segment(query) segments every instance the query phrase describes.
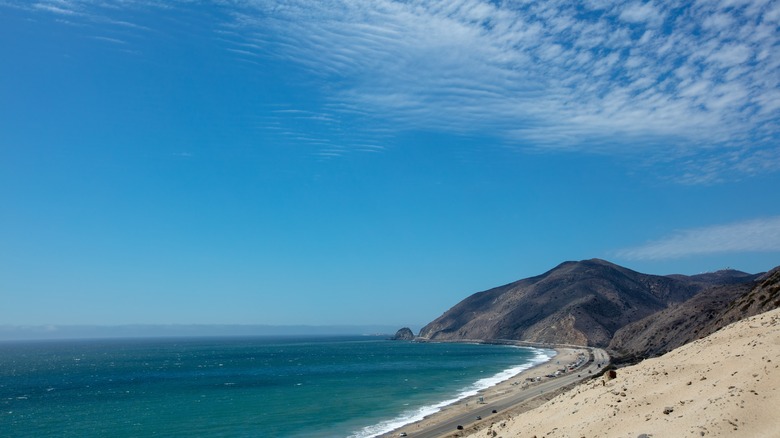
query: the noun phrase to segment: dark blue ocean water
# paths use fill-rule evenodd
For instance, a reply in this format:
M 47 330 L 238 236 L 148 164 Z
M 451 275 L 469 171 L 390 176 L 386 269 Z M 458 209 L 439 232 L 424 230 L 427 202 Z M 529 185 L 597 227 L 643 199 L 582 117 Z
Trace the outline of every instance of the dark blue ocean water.
M 330 337 L 326 338 L 276 338 L 112 340 L 0 343 L 0 436 L 19 437 L 69 436 L 78 437 L 100 436 L 123 437 L 157 436 L 288 437 L 366 437 L 387 431 L 437 410 L 443 405 L 473 393 L 548 357 L 546 351 L 495 345 L 417 343 L 392 341 L 376 337 Z

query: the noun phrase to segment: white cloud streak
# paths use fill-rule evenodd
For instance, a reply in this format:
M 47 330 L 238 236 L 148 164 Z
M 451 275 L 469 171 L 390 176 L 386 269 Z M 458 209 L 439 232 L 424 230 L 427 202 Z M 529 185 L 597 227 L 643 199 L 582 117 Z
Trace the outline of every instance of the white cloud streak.
M 701 178 L 687 178 L 688 183 L 710 182 L 731 171 L 741 171 L 741 167 L 695 168 L 700 151 L 753 156 L 753 148 L 776 144 L 778 111 L 777 96 L 780 83 L 778 11 L 775 1 L 715 2 L 617 2 L 606 6 L 565 2 L 495 2 L 467 0 L 452 2 L 378 0 L 374 1 L 336 0 L 328 2 L 247 0 L 236 10 L 233 26 L 249 40 L 257 37 L 273 55 L 292 61 L 340 86 L 331 88 L 331 99 L 391 121 L 399 127 L 437 129 L 453 132 L 492 132 L 510 142 L 537 149 L 588 150 L 615 154 L 647 153 L 674 154 L 689 163 L 688 172 L 704 172 Z M 768 170 L 764 165 L 747 173 Z M 779 170 L 776 158 L 770 171 Z
M 445 1 L 423 0 L 334 0 L 315 2 L 307 0 L 212 0 L 230 18 L 222 24 L 222 43 L 237 57 L 270 57 L 295 64 L 319 79 L 330 106 L 320 112 L 341 119 L 356 114 L 371 118 L 374 126 L 383 125 L 395 130 L 420 129 L 494 136 L 499 141 L 524 148 L 560 151 L 572 150 L 667 159 L 680 182 L 698 184 L 780 170 L 778 119 L 780 115 L 780 4 L 777 0 L 711 1 L 549 1 L 543 2 L 468 0 Z M 131 5 L 165 7 L 161 2 L 146 0 L 40 0 L 35 7 L 56 14 L 125 8 Z M 189 8 L 190 1 L 182 0 L 173 4 Z
M 756 219 L 730 224 L 705 227 L 680 231 L 669 237 L 637 247 L 625 249 L 617 252 L 617 256 L 624 259 L 639 260 L 660 260 L 681 258 L 686 256 L 705 255 L 723 253 L 772 252 L 780 252 L 780 216 L 767 218 Z

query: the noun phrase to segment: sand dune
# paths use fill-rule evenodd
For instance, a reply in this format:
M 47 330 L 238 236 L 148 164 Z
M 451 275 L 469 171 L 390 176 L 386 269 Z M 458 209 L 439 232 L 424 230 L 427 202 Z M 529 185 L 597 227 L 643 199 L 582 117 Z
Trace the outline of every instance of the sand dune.
M 614 379 L 601 378 L 584 383 L 533 410 L 493 424 L 468 436 L 477 437 L 678 437 L 719 436 L 780 437 L 780 416 L 777 411 L 780 401 L 780 308 L 734 323 L 707 337 L 681 347 L 657 358 L 646 360 L 637 365 L 618 369 Z

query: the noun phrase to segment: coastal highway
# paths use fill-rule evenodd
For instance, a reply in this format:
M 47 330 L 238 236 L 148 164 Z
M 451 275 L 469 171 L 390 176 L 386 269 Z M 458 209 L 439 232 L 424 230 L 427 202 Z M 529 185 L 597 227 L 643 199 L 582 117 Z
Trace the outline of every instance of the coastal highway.
M 491 416 L 500 414 L 501 412 L 518 404 L 569 385 L 589 378 L 597 374 L 609 365 L 609 356 L 604 350 L 593 348 L 588 349 L 593 355 L 593 360 L 587 362 L 580 368 L 568 373 L 536 383 L 493 401 L 489 401 L 485 404 L 478 405 L 473 409 L 469 409 L 468 412 L 444 419 L 439 423 L 423 430 L 416 431 L 400 429 L 394 432 L 395 437 L 401 432 L 406 432 L 410 438 L 438 438 L 456 433 L 458 424 L 467 427 L 477 421 L 490 421 Z M 478 415 L 483 420 L 477 420 Z M 497 414 L 491 412 L 496 409 Z

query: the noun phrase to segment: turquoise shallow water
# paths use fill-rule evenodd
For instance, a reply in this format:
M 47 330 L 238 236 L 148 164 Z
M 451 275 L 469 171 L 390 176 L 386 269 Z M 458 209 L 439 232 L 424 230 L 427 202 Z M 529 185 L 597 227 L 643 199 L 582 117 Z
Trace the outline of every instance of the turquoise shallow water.
M 370 437 L 437 410 L 440 405 L 452 402 L 547 358 L 548 351 L 493 345 L 418 343 L 391 341 L 376 337 L 307 338 L 165 339 L 0 343 L 0 436 L 18 437 L 69 436 L 137 437 L 142 436 L 201 436 Z

